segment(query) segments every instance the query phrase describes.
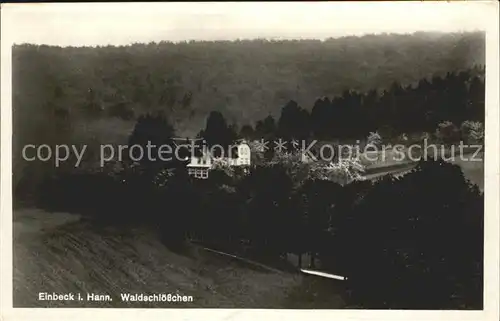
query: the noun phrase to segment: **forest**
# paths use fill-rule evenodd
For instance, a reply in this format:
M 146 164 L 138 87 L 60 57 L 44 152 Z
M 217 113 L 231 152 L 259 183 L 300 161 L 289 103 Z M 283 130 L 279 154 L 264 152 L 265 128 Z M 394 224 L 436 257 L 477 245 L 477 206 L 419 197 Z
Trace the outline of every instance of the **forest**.
M 258 40 L 224 41 L 194 41 L 179 43 L 166 42 L 116 47 L 111 46 L 99 47 L 65 48 L 24 44 L 13 46 L 13 102 L 19 121 L 24 120 L 23 110 L 31 116 L 35 113 L 68 116 L 71 120 L 113 117 L 132 119 L 147 111 L 163 110 L 183 133 L 193 134 L 199 129 L 210 111 L 219 111 L 232 123 L 239 125 L 249 122 L 253 123 L 269 115 L 277 117 L 282 106 L 292 99 L 309 110 L 318 98 L 340 96 L 346 91 L 365 92 L 374 89 L 380 92 L 397 82 L 404 88 L 426 78 L 484 65 L 484 33 L 477 32 L 448 34 L 432 33 L 369 35 L 361 37 L 347 37 L 325 40 L 294 40 L 278 41 Z

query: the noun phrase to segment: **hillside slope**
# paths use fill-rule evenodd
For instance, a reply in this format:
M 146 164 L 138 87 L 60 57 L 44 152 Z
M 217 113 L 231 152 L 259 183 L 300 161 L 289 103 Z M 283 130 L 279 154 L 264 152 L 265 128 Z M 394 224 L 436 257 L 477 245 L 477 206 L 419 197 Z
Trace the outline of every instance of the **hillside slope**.
M 151 232 L 142 229 L 128 230 L 108 228 L 99 229 L 68 214 L 60 213 L 47 213 L 39 210 L 25 209 L 15 213 L 14 234 L 14 307 L 148 307 L 171 308 L 215 307 L 234 308 L 341 308 L 343 304 L 336 287 L 330 280 L 285 273 L 278 274 L 264 270 L 193 247 L 186 253 L 176 253 L 169 250 Z M 120 293 L 141 293 L 145 294 L 168 293 L 194 296 L 194 303 L 141 303 L 121 302 Z M 110 294 L 113 302 L 60 302 L 38 301 L 38 292 L 79 293 Z
M 161 109 L 167 112 L 182 132 L 198 132 L 206 115 L 213 110 L 221 111 L 229 120 L 240 124 L 260 120 L 270 114 L 277 116 L 286 102 L 293 99 L 309 110 L 318 97 L 339 95 L 345 90 L 365 91 L 388 88 L 395 80 L 405 85 L 413 83 L 423 78 L 484 64 L 485 39 L 483 32 L 447 34 L 431 33 L 369 35 L 361 37 L 346 37 L 324 41 L 314 40 L 277 41 L 255 40 L 229 41 L 195 41 L 180 43 L 137 44 L 125 47 L 67 48 L 27 45 L 18 45 L 13 48 L 14 107 L 22 119 L 24 110 L 33 119 L 41 112 L 63 115 L 69 114 L 70 118 L 118 116 L 127 119 L 149 110 Z

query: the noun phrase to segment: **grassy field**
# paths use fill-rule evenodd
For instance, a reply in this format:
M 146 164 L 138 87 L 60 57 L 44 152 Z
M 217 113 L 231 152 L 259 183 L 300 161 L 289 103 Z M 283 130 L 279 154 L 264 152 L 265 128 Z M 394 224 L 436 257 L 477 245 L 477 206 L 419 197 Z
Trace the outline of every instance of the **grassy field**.
M 400 156 L 389 150 L 384 152 L 374 152 L 368 153 L 368 161 L 365 154 L 361 159 L 365 166 L 366 166 L 365 179 L 376 179 L 388 174 L 398 175 L 402 175 L 408 172 L 415 167 L 416 163 L 408 159 L 401 160 Z M 482 161 L 471 161 L 472 157 L 475 153 L 475 149 L 468 154 L 464 154 L 462 158 L 470 160 L 464 160 L 457 156 L 450 162 L 461 167 L 463 173 L 466 179 L 479 187 L 481 191 L 484 191 L 484 153 L 474 156 L 474 159 L 482 159 Z M 415 159 L 417 159 L 418 155 L 414 155 Z
M 74 215 L 62 213 L 48 213 L 34 209 L 24 209 L 15 212 L 14 232 L 14 307 L 133 307 L 182 308 L 205 307 L 244 308 L 342 308 L 344 305 L 339 294 L 341 290 L 338 281 L 284 272 L 272 272 L 229 258 L 206 251 L 194 245 L 179 254 L 167 249 L 153 232 L 142 228 L 125 230 L 116 228 L 98 228 Z M 120 293 L 142 293 L 147 294 L 168 293 L 194 296 L 194 302 L 188 303 L 157 302 L 153 303 L 133 303 L 121 302 Z M 65 302 L 38 301 L 38 292 L 79 293 L 86 298 L 86 293 L 109 294 L 113 302 L 104 302 L 71 301 Z
M 457 159 L 451 163 L 453 163 L 461 167 L 463 173 L 466 179 L 470 181 L 471 183 L 475 184 L 479 187 L 481 191 L 484 191 L 484 160 L 480 162 L 474 161 L 466 161 L 459 159 Z

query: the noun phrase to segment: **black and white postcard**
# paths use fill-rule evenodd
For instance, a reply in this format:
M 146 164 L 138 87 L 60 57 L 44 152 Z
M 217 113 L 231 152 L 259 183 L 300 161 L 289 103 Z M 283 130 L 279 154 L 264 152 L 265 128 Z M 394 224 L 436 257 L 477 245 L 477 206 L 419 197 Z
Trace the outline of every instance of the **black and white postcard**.
M 412 2 L 274 2 L 38 3 L 2 5 L 1 212 L 1 320 L 95 319 L 208 320 L 258 319 L 323 320 L 499 320 L 499 218 L 498 1 Z

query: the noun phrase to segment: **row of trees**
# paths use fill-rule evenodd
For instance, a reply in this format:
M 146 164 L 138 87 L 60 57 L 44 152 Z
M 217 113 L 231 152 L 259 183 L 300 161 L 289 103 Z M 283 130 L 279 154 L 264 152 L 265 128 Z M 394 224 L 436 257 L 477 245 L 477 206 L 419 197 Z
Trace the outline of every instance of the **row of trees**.
M 415 87 L 409 86 L 402 86 L 398 83 L 394 83 L 389 89 L 379 93 L 375 89 L 363 94 L 353 91 L 344 91 L 342 95 L 331 99 L 327 97 L 318 99 L 315 103 L 310 113 L 293 101 L 288 102 L 282 109 L 278 122 L 271 116 L 257 122 L 255 126 L 245 125 L 241 128 L 240 135 L 247 138 L 277 137 L 303 139 L 311 137 L 318 139 L 346 138 L 351 139 L 357 139 L 365 137 L 371 132 L 379 130 L 383 136 L 396 136 L 403 133 L 430 132 L 434 131 L 441 122 L 448 121 L 459 127 L 466 120 L 484 122 L 484 91 L 484 70 L 479 74 L 470 70 L 457 73 L 449 73 L 444 77 L 433 77 L 430 81 L 426 79 L 421 80 Z
M 198 133 L 198 137 L 204 139 L 209 146 L 216 144 L 229 147 L 238 138 L 272 140 L 279 137 L 287 141 L 294 139 L 301 140 L 338 138 L 342 139 L 351 138 L 363 139 L 376 132 L 379 138 L 393 138 L 406 133 L 430 133 L 442 142 L 453 143 L 461 139 L 468 141 L 481 141 L 484 136 L 484 82 L 479 75 L 473 76 L 470 71 L 456 74 L 450 73 L 444 78 L 435 77 L 431 83 L 424 79 L 414 88 L 409 87 L 405 89 L 396 84 L 379 96 L 373 91 L 363 95 L 353 92 L 346 92 L 342 97 L 318 99 L 311 113 L 301 107 L 292 100 L 282 108 L 280 117 L 277 122 L 271 115 L 255 124 L 255 128 L 245 124 L 239 131 L 234 124 L 230 124 L 220 112 L 212 111 L 207 118 L 205 127 Z M 149 140 L 155 145 L 172 143 L 171 138 L 175 136 L 175 129 L 162 113 L 154 115 L 148 114 L 140 116 L 129 140 L 129 145 L 138 144 L 145 146 Z
M 286 141 L 316 139 L 320 140 L 339 139 L 363 139 L 376 131 L 382 137 L 394 138 L 409 133 L 429 133 L 442 141 L 455 142 L 461 139 L 468 140 L 471 133 L 478 142 L 484 134 L 484 129 L 479 128 L 484 121 L 484 69 L 479 71 L 469 70 L 457 73 L 449 73 L 444 77 L 434 77 L 430 82 L 426 79 L 421 80 L 416 87 L 402 87 L 397 82 L 389 89 L 379 94 L 375 89 L 363 94 L 352 91 L 345 91 L 343 95 L 331 99 L 327 97 L 318 99 L 310 112 L 300 106 L 293 100 L 288 102 L 281 110 L 281 114 L 277 121 L 270 115 L 256 122 L 254 126 L 247 124 L 238 129 L 235 124 L 230 124 L 221 112 L 213 111 L 208 115 L 205 128 L 198 133 L 197 137 L 205 139 L 208 145 L 218 144 L 222 146 L 230 146 L 237 138 L 273 140 L 280 137 Z M 143 116 L 139 121 L 145 121 Z

